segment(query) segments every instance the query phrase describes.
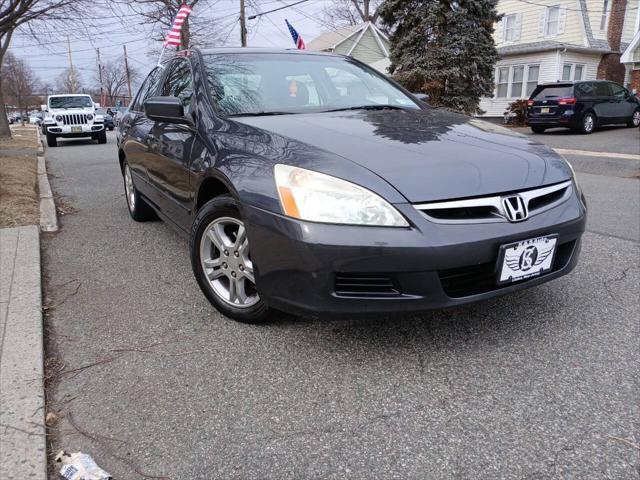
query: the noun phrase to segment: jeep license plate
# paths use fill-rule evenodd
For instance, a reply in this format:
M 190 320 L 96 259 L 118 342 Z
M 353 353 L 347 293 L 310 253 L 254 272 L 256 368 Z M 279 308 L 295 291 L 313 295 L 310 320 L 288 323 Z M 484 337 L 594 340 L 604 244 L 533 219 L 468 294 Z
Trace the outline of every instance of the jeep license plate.
M 82 131 L 82 127 L 78 126 L 72 126 L 71 129 L 71 133 L 81 133 Z

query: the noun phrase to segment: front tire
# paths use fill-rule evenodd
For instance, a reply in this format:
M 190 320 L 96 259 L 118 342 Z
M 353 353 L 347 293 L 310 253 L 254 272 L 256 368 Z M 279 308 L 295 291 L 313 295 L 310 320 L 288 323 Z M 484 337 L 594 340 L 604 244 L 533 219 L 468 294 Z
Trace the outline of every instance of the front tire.
M 50 147 L 57 147 L 57 141 L 56 136 L 48 132 L 46 134 L 47 146 Z
M 272 312 L 260 297 L 255 284 L 255 270 L 250 254 L 249 241 L 244 223 L 239 210 L 237 201 L 231 195 L 221 195 L 208 202 L 200 209 L 193 223 L 190 240 L 190 253 L 193 272 L 202 291 L 213 306 L 225 316 L 244 323 L 262 323 L 269 320 Z
M 630 120 L 627 124 L 627 126 L 631 128 L 640 126 L 640 108 L 637 108 L 632 115 L 631 119 Z
M 136 189 L 130 169 L 126 162 L 123 169 L 123 175 L 125 194 L 129 213 L 132 219 L 138 222 L 142 222 L 154 219 L 156 216 L 154 211 L 142 197 Z
M 104 129 L 99 132 L 98 133 L 96 137 L 97 137 L 98 144 L 106 144 L 107 142 L 106 129 L 105 131 Z
M 531 130 L 535 133 L 537 134 L 541 134 L 545 132 L 546 128 L 541 126 L 531 126 Z
M 591 134 L 595 130 L 597 123 L 597 119 L 593 113 L 587 113 L 583 118 L 580 128 L 580 132 L 584 134 Z

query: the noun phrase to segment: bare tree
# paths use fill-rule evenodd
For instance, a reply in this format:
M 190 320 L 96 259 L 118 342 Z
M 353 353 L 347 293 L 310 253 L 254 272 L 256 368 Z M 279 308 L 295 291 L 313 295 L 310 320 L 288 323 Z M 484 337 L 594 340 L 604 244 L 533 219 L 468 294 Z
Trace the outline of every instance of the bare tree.
M 124 15 L 127 9 L 144 18 L 143 23 L 160 27 L 154 33 L 152 38 L 159 42 L 163 41 L 175 18 L 180 7 L 184 4 L 195 10 L 182 25 L 181 34 L 182 48 L 188 48 L 192 46 L 216 43 L 220 36 L 215 27 L 215 19 L 206 13 L 214 12 L 218 0 L 115 0 L 110 7 L 120 15 Z
M 332 4 L 326 7 L 323 12 L 324 20 L 331 28 L 335 29 L 350 25 L 355 25 L 368 21 L 376 23 L 378 19 L 378 8 L 383 0 L 333 0 Z
M 24 113 L 28 108 L 34 104 L 38 81 L 35 75 L 29 66 L 25 61 L 14 56 L 12 53 L 8 52 L 4 56 L 2 69 L 4 73 L 2 79 L 2 89 L 6 96 L 5 100 L 10 102 L 20 110 L 23 124 L 25 116 Z
M 58 75 L 55 80 L 55 88 L 57 93 L 79 93 L 82 89 L 82 79 L 77 69 L 73 68 L 67 68 Z
M 123 59 L 107 62 L 102 65 L 102 83 L 100 84 L 100 78 L 98 75 L 97 81 L 98 85 L 102 87 L 109 105 L 114 105 L 118 99 L 124 97 L 127 84 L 127 74 Z M 139 77 L 137 70 L 133 67 L 129 65 L 129 75 L 133 84 Z
M 35 32 L 34 24 L 47 25 L 53 30 L 68 22 L 78 26 L 83 20 L 82 15 L 77 14 L 87 0 L 0 0 L 0 83 L 4 77 L 3 65 L 5 64 L 3 60 L 7 52 L 14 32 L 19 29 L 24 29 L 31 34 Z M 4 89 L 0 89 L 0 138 L 6 138 L 12 135 L 7 121 L 4 97 Z M 102 0 L 91 0 L 93 6 Z

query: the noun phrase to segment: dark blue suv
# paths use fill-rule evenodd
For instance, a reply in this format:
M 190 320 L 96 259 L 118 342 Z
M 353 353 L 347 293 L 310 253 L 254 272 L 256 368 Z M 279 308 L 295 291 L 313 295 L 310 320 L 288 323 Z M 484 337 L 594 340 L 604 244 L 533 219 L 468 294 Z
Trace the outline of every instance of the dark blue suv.
M 586 134 L 590 133 L 599 126 L 610 124 L 625 124 L 630 127 L 636 127 L 640 125 L 640 100 L 623 87 L 613 82 L 607 81 L 580 81 L 543 84 L 536 87 L 528 101 L 526 121 L 534 133 L 543 133 L 547 128 L 564 127 L 574 129 Z

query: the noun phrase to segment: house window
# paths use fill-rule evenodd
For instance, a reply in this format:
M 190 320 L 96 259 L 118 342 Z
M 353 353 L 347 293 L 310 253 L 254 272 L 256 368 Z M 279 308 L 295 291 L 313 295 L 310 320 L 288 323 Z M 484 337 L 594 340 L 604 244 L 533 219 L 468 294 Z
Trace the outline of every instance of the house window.
M 562 81 L 575 81 L 582 80 L 585 69 L 585 65 L 582 64 L 566 63 L 563 65 L 562 76 Z
M 521 18 L 520 14 L 512 14 L 504 17 L 504 22 L 503 41 L 508 42 L 512 42 L 516 41 L 520 39 L 521 22 Z
M 608 0 L 604 0 L 603 3 L 603 8 L 601 18 L 600 26 L 600 30 L 604 30 L 606 29 L 608 13 L 609 13 L 609 2 Z
M 545 34 L 547 36 L 554 36 L 558 34 L 559 19 L 560 15 L 560 5 L 555 5 L 557 6 L 547 7 L 546 17 Z
M 538 84 L 539 69 L 539 65 L 515 65 L 508 67 L 499 67 L 497 72 L 496 93 L 496 98 L 528 98 Z
M 540 67 L 537 65 L 529 65 L 528 68 L 527 82 L 526 89 L 526 98 L 530 97 L 533 92 L 538 84 L 539 70 Z
M 524 75 L 524 66 L 514 66 L 513 69 L 512 85 L 511 92 L 511 97 L 522 97 L 522 91 Z
M 499 98 L 506 98 L 508 93 L 509 67 L 502 67 L 498 69 L 498 74 L 497 89 L 496 96 Z

